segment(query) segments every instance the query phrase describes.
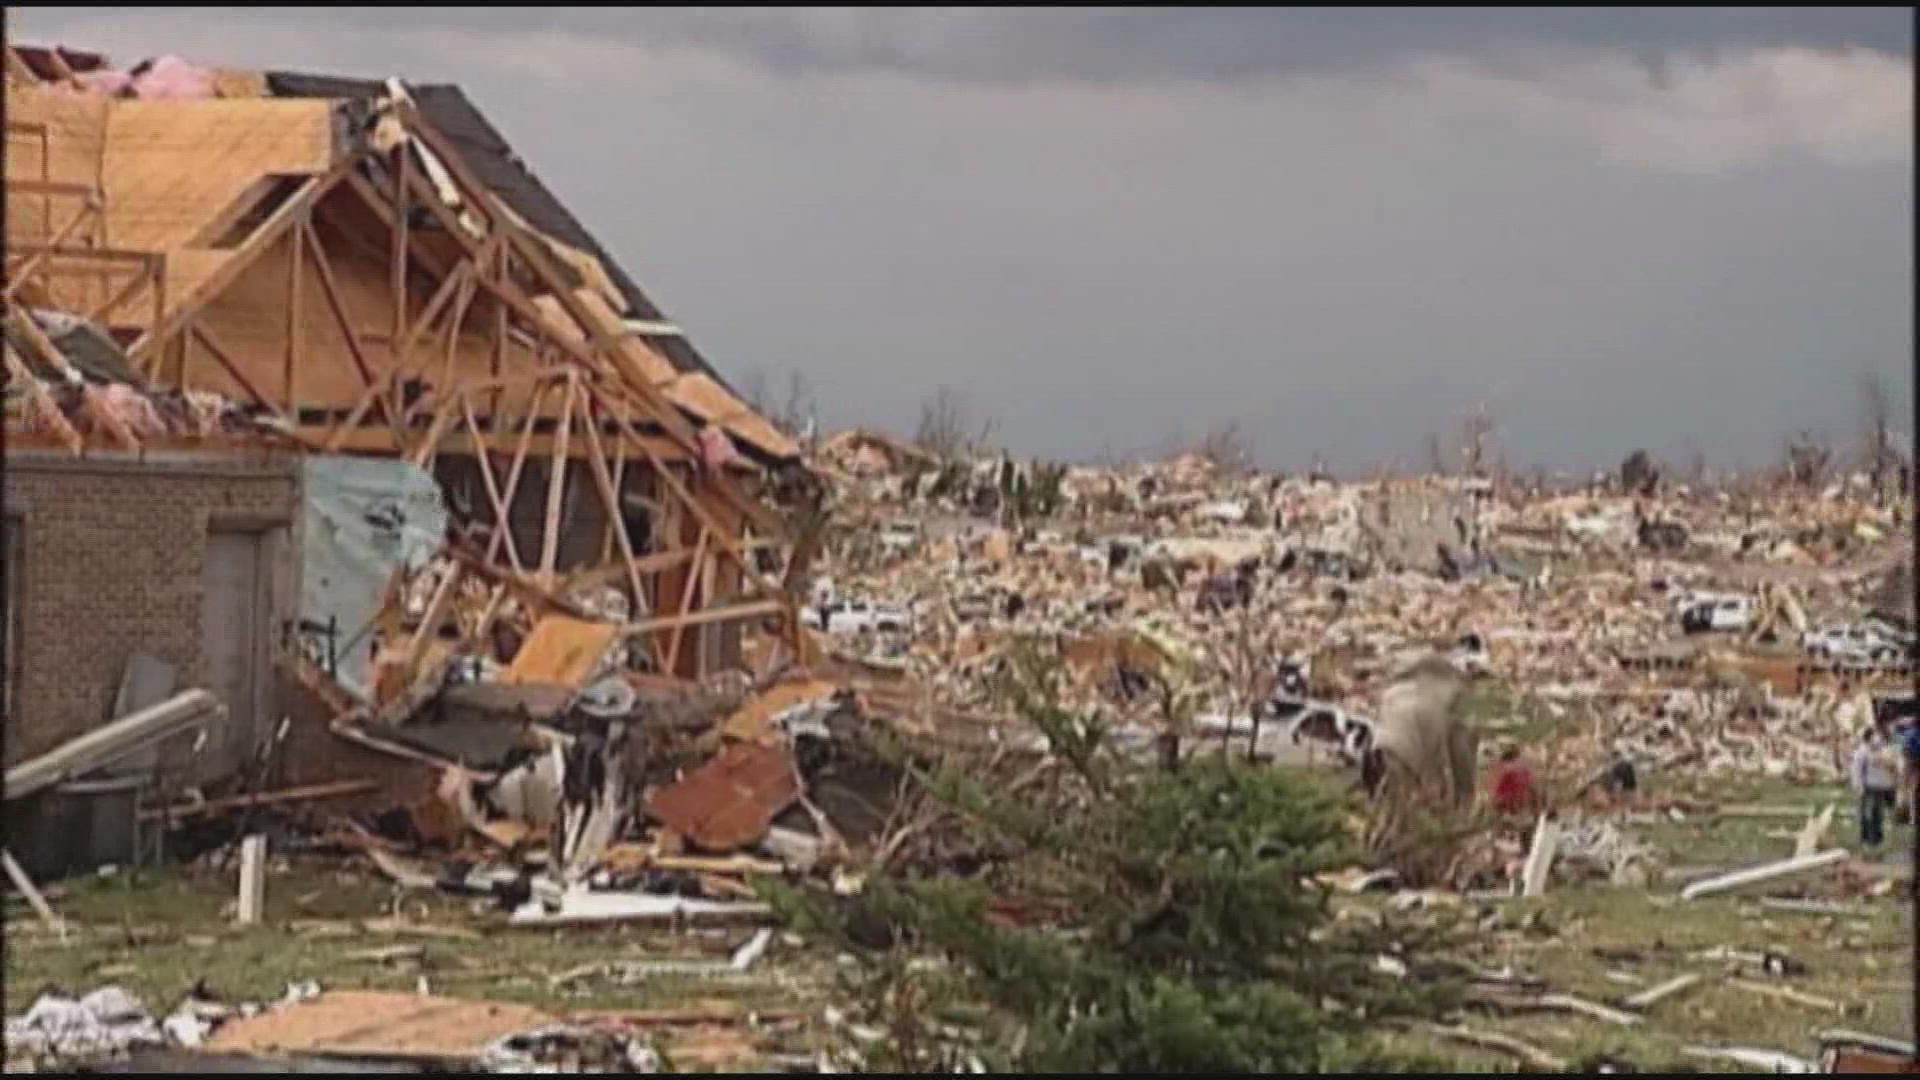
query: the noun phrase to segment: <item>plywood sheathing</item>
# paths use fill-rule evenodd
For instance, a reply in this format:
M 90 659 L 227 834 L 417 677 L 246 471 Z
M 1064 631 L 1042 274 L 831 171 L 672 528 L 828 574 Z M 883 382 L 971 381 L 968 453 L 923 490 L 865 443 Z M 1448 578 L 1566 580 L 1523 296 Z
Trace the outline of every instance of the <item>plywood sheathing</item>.
M 163 101 L 113 100 L 107 112 L 105 152 L 100 174 L 107 203 L 108 232 L 115 246 L 136 250 L 169 251 L 186 246 L 210 223 L 266 175 L 309 176 L 324 173 L 333 163 L 332 104 L 326 101 L 251 100 Z
M 9 85 L 5 93 L 6 131 L 6 180 L 44 182 L 99 188 L 107 127 L 108 100 L 57 90 Z M 78 204 L 73 198 L 26 195 L 10 192 L 6 208 L 6 236 L 10 250 L 21 243 L 43 243 L 71 216 Z
M 209 1050 L 263 1053 L 284 1052 L 326 1052 L 334 1055 L 361 1053 L 374 1057 L 474 1060 L 494 1041 L 551 1023 L 551 1016 L 529 1007 L 507 1003 L 466 1001 L 411 993 L 364 991 L 329 991 L 316 998 L 227 1023 L 207 1044 Z
M 500 681 L 510 685 L 535 684 L 564 686 L 577 689 L 583 686 L 618 638 L 621 627 L 612 623 L 584 620 L 550 614 L 539 620 Z

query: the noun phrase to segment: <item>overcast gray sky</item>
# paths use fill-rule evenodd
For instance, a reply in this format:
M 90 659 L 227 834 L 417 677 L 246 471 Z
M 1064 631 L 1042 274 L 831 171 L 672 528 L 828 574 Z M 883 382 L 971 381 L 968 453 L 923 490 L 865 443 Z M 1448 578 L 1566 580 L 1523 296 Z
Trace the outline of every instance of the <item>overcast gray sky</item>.
M 461 83 L 530 164 L 731 379 L 805 373 L 828 427 L 860 421 L 907 431 L 932 387 L 950 384 L 1020 452 L 1071 456 L 1150 449 L 1236 419 L 1271 465 L 1298 468 L 1319 452 L 1345 468 L 1424 460 L 1423 442 L 1487 401 L 1512 464 L 1613 465 L 1635 444 L 1677 461 L 1698 450 L 1716 464 L 1770 460 L 1787 430 L 1808 425 L 1851 440 L 1862 372 L 1881 371 L 1907 401 L 1913 340 L 1913 29 L 1907 9 L 778 9 L 12 9 L 14 39 L 101 49 L 122 65 L 167 52 L 205 63 Z

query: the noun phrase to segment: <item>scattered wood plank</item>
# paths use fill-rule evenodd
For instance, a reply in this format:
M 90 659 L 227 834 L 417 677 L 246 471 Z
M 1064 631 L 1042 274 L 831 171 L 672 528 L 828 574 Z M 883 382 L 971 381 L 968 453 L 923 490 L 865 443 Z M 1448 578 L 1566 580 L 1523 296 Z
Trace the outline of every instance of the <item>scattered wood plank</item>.
M 1857 906 L 1837 901 L 1768 896 L 1760 899 L 1762 909 L 1786 913 L 1833 916 L 1851 916 L 1863 913 Z
M 429 890 L 437 888 L 437 880 L 434 875 L 403 858 L 370 846 L 365 852 L 378 868 L 391 879 L 404 887 Z
M 730 1002 L 721 1001 L 702 1005 L 645 1009 L 598 1009 L 575 1012 L 568 1015 L 568 1019 L 579 1021 L 604 1021 L 633 1026 L 667 1026 L 744 1023 L 751 1019 L 765 1025 L 807 1019 L 811 1014 L 803 1009 L 757 1009 Z
M 1467 1000 L 1472 1003 L 1491 1007 L 1505 1012 L 1516 1013 L 1549 1011 L 1575 1014 L 1622 1026 L 1636 1026 L 1642 1021 L 1640 1017 L 1568 994 L 1560 993 L 1517 995 L 1479 990 L 1469 991 Z
M 1832 999 L 1810 994 L 1787 987 L 1776 986 L 1745 979 L 1736 978 L 1728 981 L 1730 986 L 1760 996 L 1833 1012 L 1844 1012 L 1845 1005 Z
M 343 959 L 387 963 L 403 960 L 421 961 L 425 956 L 425 946 L 401 944 L 354 951 L 343 955 Z
M 419 923 L 388 917 L 365 920 L 358 925 L 367 932 L 405 936 L 409 935 L 467 941 L 481 940 L 484 936 L 477 931 L 458 927 L 445 927 Z
M 1690 884 L 1680 894 L 1682 899 L 1689 900 L 1720 893 L 1752 884 L 1819 869 L 1837 864 L 1847 859 L 1850 854 L 1844 849 L 1836 848 L 1813 855 L 1791 858 L 1744 869 Z
M 1463 1044 L 1508 1054 L 1530 1068 L 1550 1072 L 1563 1072 L 1570 1066 L 1566 1060 L 1515 1038 L 1495 1033 L 1478 1031 L 1459 1026 L 1428 1024 L 1420 1029 L 1440 1037 Z
M 1680 975 L 1624 999 L 1621 1003 L 1626 1010 L 1643 1011 L 1660 1001 L 1673 996 L 1700 983 L 1706 976 L 1698 971 Z
M 0 848 L 0 865 L 4 866 L 5 873 L 16 889 L 21 892 L 40 919 L 48 926 L 55 931 L 62 943 L 66 942 L 68 933 L 65 921 L 53 911 L 44 896 L 19 865 L 9 851 Z

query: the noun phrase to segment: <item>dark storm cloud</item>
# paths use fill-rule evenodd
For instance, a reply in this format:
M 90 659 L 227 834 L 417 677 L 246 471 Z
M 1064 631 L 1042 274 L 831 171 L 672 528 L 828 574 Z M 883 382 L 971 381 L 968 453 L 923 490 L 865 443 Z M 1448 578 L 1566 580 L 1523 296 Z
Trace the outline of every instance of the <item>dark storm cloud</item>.
M 183 18 L 197 11 L 239 20 L 300 18 L 378 28 L 421 27 L 493 34 L 556 30 L 596 40 L 641 45 L 671 44 L 716 50 L 782 72 L 875 71 L 968 82 L 1193 80 L 1211 82 L 1372 67 L 1415 53 L 1492 54 L 1528 47 L 1608 48 L 1630 51 L 1656 72 L 1669 52 L 1711 55 L 1723 50 L 1781 46 L 1827 49 L 1860 48 L 1909 57 L 1913 46 L 1913 14 L 1904 8 L 1418 8 L 1126 8 L 1120 9 L 750 8 L 398 7 L 178 9 Z
M 1613 465 L 1634 445 L 1676 461 L 1697 446 L 1716 464 L 1770 459 L 1785 433 L 1810 424 L 1849 444 L 1859 373 L 1876 369 L 1909 394 L 1913 328 L 1911 16 L 1902 10 L 1201 10 L 692 11 L 470 8 L 249 10 L 14 9 L 7 16 L 18 38 L 102 48 L 122 64 L 169 52 L 202 62 L 462 84 L 536 172 L 732 380 L 801 371 L 816 389 L 823 423 L 910 427 L 933 386 L 955 386 L 1018 452 L 1074 456 L 1160 447 L 1233 418 L 1272 464 L 1299 466 L 1320 452 L 1342 467 L 1424 459 L 1422 444 L 1486 401 L 1514 464 Z

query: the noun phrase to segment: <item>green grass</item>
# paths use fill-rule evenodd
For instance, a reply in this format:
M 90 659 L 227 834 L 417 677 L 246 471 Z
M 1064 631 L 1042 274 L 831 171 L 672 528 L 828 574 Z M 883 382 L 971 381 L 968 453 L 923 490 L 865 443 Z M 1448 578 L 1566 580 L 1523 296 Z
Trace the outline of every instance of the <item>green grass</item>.
M 723 959 L 753 932 L 747 928 L 684 931 L 611 926 L 540 930 L 507 928 L 503 914 L 465 899 L 398 890 L 376 875 L 343 868 L 341 860 L 302 860 L 269 875 L 263 924 L 239 928 L 230 919 L 235 876 L 174 869 L 72 879 L 53 888 L 52 904 L 74 928 L 64 945 L 20 903 L 9 903 L 5 975 L 13 1011 L 18 1012 L 42 990 L 76 995 L 109 983 L 124 986 L 158 1014 L 169 1012 L 200 979 L 229 1003 L 279 1000 L 290 983 L 311 979 L 330 989 L 414 990 L 423 975 L 434 994 L 525 1003 L 551 1010 L 643 1008 L 725 1002 L 749 1009 L 804 1007 L 819 999 L 831 962 L 777 942 L 761 963 L 743 976 L 658 975 L 627 985 L 599 973 L 554 984 L 550 976 L 623 961 Z M 470 940 L 375 931 L 365 925 L 392 916 L 397 906 L 410 924 L 470 931 Z M 352 954 L 401 944 L 422 949 L 420 958 L 384 962 Z
M 1746 952 L 1781 950 L 1809 966 L 1806 976 L 1779 981 L 1749 970 L 1740 976 L 1839 1002 L 1847 1008 L 1839 1013 L 1759 996 L 1720 980 L 1702 983 L 1653 1006 L 1639 1025 L 1628 1028 L 1561 1012 L 1509 1017 L 1473 1009 L 1462 1020 L 1468 1028 L 1510 1035 L 1577 1064 L 1600 1054 L 1626 1059 L 1640 1068 L 1729 1071 L 1737 1065 L 1686 1058 L 1682 1046 L 1736 1045 L 1779 1050 L 1809 1058 L 1817 1054 L 1816 1032 L 1838 1026 L 1903 1038 L 1910 1036 L 1905 993 L 1910 932 L 1902 889 L 1880 898 L 1841 898 L 1831 874 L 1820 872 L 1748 888 L 1739 894 L 1681 901 L 1678 882 L 1669 880 L 1645 889 L 1555 884 L 1542 899 L 1500 901 L 1498 926 L 1475 943 L 1467 959 L 1487 968 L 1507 967 L 1544 979 L 1553 989 L 1607 1005 L 1685 972 L 1724 972 L 1728 965 L 1691 956 L 1719 945 Z M 1793 838 L 1768 834 L 1798 832 L 1803 817 L 1737 818 L 1702 815 L 1622 828 L 1656 847 L 1668 865 L 1738 868 L 1792 855 Z M 1849 797 L 1838 786 L 1801 786 L 1774 780 L 1742 779 L 1706 784 L 1717 803 L 1817 808 L 1833 801 L 1841 804 L 1825 843 L 1857 847 Z M 1455 1060 L 1462 1069 L 1516 1068 L 1506 1055 L 1436 1043 L 1425 1036 L 1401 1035 L 1389 1041 Z M 1757 900 L 1766 894 L 1844 899 L 1856 912 L 1845 917 L 1768 911 Z M 1593 950 L 1634 949 L 1641 955 L 1633 961 L 1602 959 Z M 1912 835 L 1902 827 L 1889 838 L 1889 849 L 1904 850 Z M 1633 977 L 1631 986 L 1609 978 L 1609 972 Z

